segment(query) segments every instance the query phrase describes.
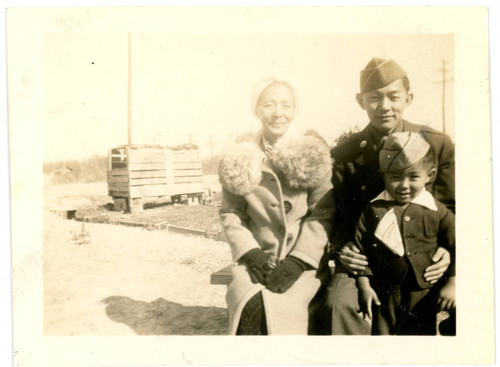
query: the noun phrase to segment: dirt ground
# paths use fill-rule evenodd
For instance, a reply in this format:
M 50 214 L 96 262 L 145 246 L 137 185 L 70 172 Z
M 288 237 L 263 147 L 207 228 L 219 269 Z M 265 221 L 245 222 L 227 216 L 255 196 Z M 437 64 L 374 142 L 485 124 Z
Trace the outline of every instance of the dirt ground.
M 226 334 L 228 321 L 225 300 L 225 286 L 210 285 L 210 274 L 230 263 L 230 252 L 226 243 L 199 236 L 182 235 L 170 232 L 117 225 L 82 222 L 62 219 L 49 210 L 55 207 L 75 207 L 84 209 L 106 204 L 111 199 L 106 194 L 106 183 L 47 186 L 44 191 L 44 245 L 43 249 L 44 301 L 44 334 L 49 335 L 216 335 Z

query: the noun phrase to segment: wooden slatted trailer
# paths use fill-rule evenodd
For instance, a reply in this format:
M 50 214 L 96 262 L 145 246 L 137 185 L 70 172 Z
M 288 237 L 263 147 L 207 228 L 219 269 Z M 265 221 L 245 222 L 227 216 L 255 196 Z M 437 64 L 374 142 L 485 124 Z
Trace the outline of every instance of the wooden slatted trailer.
M 113 197 L 115 210 L 135 212 L 141 211 L 145 202 L 153 201 L 160 198 L 168 197 L 174 202 L 180 202 L 184 196 L 192 202 L 203 202 L 204 196 L 203 178 L 201 158 L 197 146 L 187 144 L 182 146 L 168 147 L 157 145 L 125 145 L 109 150 L 109 164 L 107 173 L 108 195 Z

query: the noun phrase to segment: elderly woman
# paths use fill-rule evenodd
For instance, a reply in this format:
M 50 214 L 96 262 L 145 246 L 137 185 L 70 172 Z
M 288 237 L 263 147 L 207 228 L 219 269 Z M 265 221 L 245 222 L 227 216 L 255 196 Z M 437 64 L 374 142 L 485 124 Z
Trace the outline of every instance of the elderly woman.
M 219 175 L 223 190 L 223 195 L 220 216 L 224 232 L 231 249 L 235 265 L 232 270 L 233 281 L 229 284 L 226 298 L 228 304 L 230 324 L 230 334 L 247 335 L 266 335 L 271 334 L 306 335 L 311 328 L 309 314 L 311 301 L 320 288 L 321 280 L 317 270 L 326 245 L 333 220 L 334 206 L 331 181 L 331 160 L 327 144 L 316 133 L 294 137 L 288 130 L 297 113 L 297 100 L 295 90 L 285 81 L 269 80 L 255 89 L 253 99 L 253 110 L 263 127 L 252 137 L 252 141 L 237 144 L 226 152 L 220 162 Z

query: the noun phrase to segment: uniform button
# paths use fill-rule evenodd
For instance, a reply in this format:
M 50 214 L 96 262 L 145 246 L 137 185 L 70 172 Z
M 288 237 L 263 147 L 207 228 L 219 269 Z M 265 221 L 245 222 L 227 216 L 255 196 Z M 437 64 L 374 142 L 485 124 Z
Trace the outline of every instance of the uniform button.
M 365 141 L 364 139 L 362 142 L 361 140 L 360 147 L 361 148 L 362 148 L 366 147 L 367 143 L 366 139 Z
M 376 248 L 378 246 L 377 243 L 373 243 L 372 246 Z
M 366 186 L 364 185 L 362 185 L 361 188 L 362 191 L 365 191 L 366 190 Z
M 404 219 L 404 221 L 409 222 L 411 219 L 411 217 L 409 216 L 405 216 Z
M 413 253 L 409 251 L 405 254 L 409 257 L 410 257 L 414 254 Z

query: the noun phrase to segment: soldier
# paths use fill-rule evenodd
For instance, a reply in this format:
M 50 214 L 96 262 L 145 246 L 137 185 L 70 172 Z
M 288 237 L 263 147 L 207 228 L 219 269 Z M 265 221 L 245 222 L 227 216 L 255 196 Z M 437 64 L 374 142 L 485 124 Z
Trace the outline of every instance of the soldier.
M 382 144 L 388 135 L 394 132 L 408 131 L 421 133 L 435 152 L 435 166 L 437 170 L 435 178 L 426 185 L 426 189 L 438 200 L 444 204 L 454 213 L 455 205 L 454 145 L 447 135 L 428 127 L 411 123 L 403 119 L 403 113 L 413 100 L 409 80 L 405 71 L 394 60 L 373 58 L 361 72 L 360 79 L 360 93 L 356 94 L 356 99 L 361 108 L 366 111 L 370 121 L 362 131 L 351 136 L 332 150 L 334 166 L 332 179 L 337 208 L 337 212 L 332 241 L 332 255 L 337 263 L 335 273 L 329 285 L 326 306 L 327 311 L 331 308 L 331 331 L 333 335 L 368 335 L 370 331 L 370 324 L 362 318 L 354 276 L 368 265 L 367 259 L 355 246 L 353 241 L 354 227 L 364 207 L 384 190 L 384 184 L 379 172 L 378 156 Z M 431 283 L 437 282 L 443 275 L 450 263 L 450 253 L 442 248 L 438 248 L 432 259 L 434 264 L 425 269 L 424 278 Z

